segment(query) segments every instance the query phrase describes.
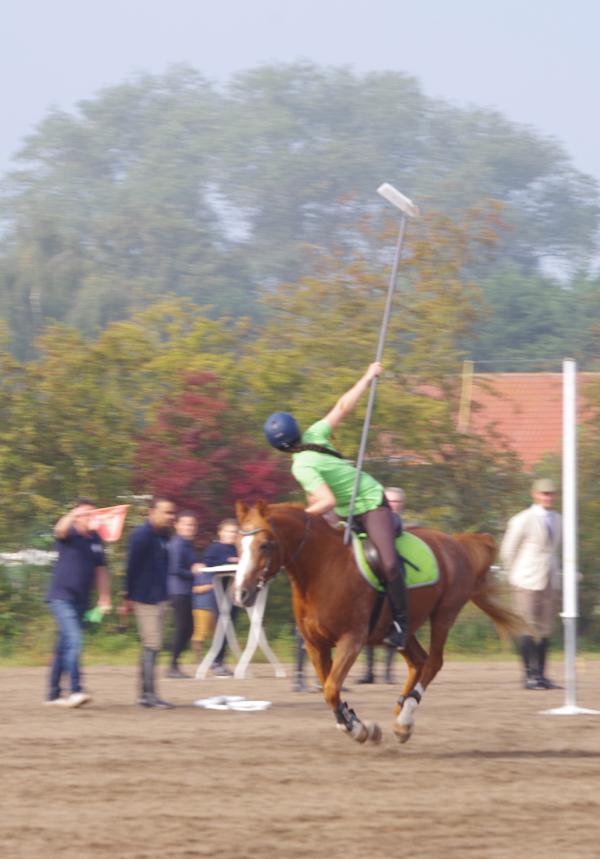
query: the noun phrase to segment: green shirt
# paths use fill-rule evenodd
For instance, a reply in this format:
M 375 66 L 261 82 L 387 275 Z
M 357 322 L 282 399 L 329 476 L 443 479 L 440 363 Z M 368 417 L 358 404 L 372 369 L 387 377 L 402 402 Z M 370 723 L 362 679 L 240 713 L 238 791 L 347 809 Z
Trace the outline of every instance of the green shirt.
M 350 462 L 328 454 L 312 451 L 302 451 L 293 455 L 292 474 L 307 493 L 312 493 L 319 486 L 325 483 L 329 487 L 336 499 L 335 512 L 343 518 L 348 515 L 357 468 Z M 354 512 L 357 516 L 380 505 L 383 499 L 383 486 L 366 472 L 361 472 L 360 482 Z M 332 430 L 329 424 L 323 419 L 310 426 L 303 434 L 301 440 L 303 444 L 316 444 L 330 448 L 329 440 Z

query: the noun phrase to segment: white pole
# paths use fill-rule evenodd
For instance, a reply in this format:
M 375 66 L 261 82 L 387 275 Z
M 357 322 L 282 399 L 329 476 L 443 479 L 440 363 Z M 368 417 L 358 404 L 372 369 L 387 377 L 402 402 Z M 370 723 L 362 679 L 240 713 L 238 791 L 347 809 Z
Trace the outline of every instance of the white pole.
M 600 714 L 600 711 L 579 708 L 576 703 L 576 664 L 578 601 L 577 588 L 577 378 L 576 361 L 566 358 L 563 362 L 563 452 L 562 475 L 563 523 L 563 609 L 561 615 L 563 621 L 564 639 L 564 668 L 565 702 L 563 707 L 546 711 L 550 715 Z

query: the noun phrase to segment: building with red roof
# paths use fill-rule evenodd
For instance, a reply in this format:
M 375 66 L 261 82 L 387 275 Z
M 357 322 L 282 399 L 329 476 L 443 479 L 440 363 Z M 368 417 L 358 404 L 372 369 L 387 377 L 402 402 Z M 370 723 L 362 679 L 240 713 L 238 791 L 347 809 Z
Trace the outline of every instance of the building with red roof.
M 458 426 L 462 431 L 488 435 L 490 430 L 500 435 L 505 443 L 520 457 L 526 467 L 531 469 L 547 454 L 561 454 L 562 442 L 562 392 L 563 378 L 561 373 L 496 373 L 492 374 L 474 374 L 469 380 L 468 373 L 463 379 L 461 403 L 458 418 Z M 578 373 L 578 420 L 592 416 L 588 392 L 591 384 L 600 382 L 600 373 Z

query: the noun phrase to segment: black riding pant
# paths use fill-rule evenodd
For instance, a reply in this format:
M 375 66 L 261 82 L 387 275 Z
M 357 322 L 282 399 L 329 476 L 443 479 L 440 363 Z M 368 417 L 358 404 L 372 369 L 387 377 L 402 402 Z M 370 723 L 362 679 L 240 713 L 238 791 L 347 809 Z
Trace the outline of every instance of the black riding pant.
M 402 575 L 402 570 L 396 549 L 395 540 L 395 525 L 392 511 L 385 503 L 380 506 L 357 516 L 354 519 L 365 531 L 379 553 L 383 575 L 388 583 Z

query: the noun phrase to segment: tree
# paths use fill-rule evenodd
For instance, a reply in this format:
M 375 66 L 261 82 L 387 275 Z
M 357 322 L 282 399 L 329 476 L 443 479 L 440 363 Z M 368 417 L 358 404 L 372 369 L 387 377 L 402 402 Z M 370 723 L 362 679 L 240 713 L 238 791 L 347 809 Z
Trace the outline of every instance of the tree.
M 313 274 L 314 248 L 349 260 L 368 237 L 360 229 L 361 218 L 385 211 L 374 190 L 386 178 L 417 199 L 425 211 L 434 209 L 459 220 L 467 209 L 490 197 L 504 203 L 504 225 L 494 259 L 471 260 L 473 276 L 485 286 L 488 271 L 511 268 L 523 282 L 546 264 L 583 273 L 596 248 L 599 209 L 596 183 L 576 171 L 559 145 L 490 111 L 460 109 L 425 96 L 415 79 L 393 72 L 358 75 L 347 69 L 296 64 L 256 68 L 237 75 L 220 91 L 189 67 L 178 67 L 161 76 L 142 75 L 80 103 L 72 114 L 54 111 L 40 124 L 20 152 L 21 167 L 5 181 L 0 248 L 0 313 L 9 323 L 17 356 L 32 357 L 32 342 L 49 319 L 72 324 L 89 336 L 168 294 L 189 297 L 212 314 L 259 317 L 267 308 L 256 300 L 279 284 Z
M 249 502 L 260 498 L 275 500 L 284 496 L 291 489 L 291 479 L 283 462 L 270 455 L 263 444 L 259 446 L 245 436 L 230 404 L 225 397 L 220 381 L 213 375 L 196 373 L 186 375 L 181 391 L 176 395 L 165 398 L 154 420 L 139 438 L 135 459 L 135 485 L 138 490 L 168 496 L 181 507 L 195 512 L 205 532 L 214 533 L 219 520 L 233 514 L 236 499 Z

